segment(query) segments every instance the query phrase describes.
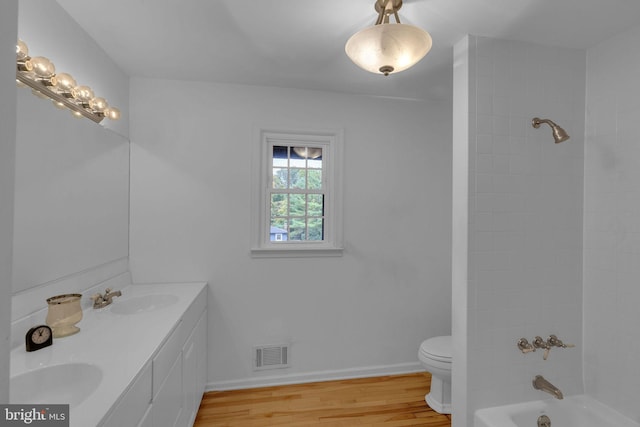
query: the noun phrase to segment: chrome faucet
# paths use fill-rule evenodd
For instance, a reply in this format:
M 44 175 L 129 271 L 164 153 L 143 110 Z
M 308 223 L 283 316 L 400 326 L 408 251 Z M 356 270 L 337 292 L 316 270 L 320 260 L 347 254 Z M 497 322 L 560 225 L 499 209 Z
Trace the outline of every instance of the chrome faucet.
M 118 297 L 122 295 L 121 291 L 113 291 L 108 287 L 105 291 L 104 295 L 98 293 L 90 297 L 93 301 L 93 308 L 96 309 L 105 307 L 109 305 L 113 302 L 112 298 L 117 296 Z
M 548 381 L 541 375 L 536 375 L 532 382 L 534 388 L 548 393 L 552 395 L 558 399 L 563 399 L 563 395 L 561 391 L 555 386 Z
M 546 415 L 542 414 L 544 415 L 539 416 L 537 420 L 537 426 L 540 427 L 551 427 L 551 422 L 550 418 Z

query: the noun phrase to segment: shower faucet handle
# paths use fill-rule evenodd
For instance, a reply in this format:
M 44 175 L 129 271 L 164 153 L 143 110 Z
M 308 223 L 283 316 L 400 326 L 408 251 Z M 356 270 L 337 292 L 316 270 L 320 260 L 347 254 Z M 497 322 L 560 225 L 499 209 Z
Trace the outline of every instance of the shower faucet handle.
M 550 335 L 547 340 L 547 344 L 551 347 L 555 347 L 568 348 L 575 347 L 575 345 L 573 344 L 564 344 L 562 340 L 558 339 L 556 335 Z
M 549 343 L 544 341 L 541 336 L 536 336 L 533 341 L 533 345 L 535 348 L 539 348 L 544 349 L 543 358 L 543 360 L 547 360 L 551 347 Z
M 535 348 L 548 349 L 550 348 L 550 344 L 547 342 L 543 340 L 541 336 L 537 336 L 533 339 L 532 343 Z
M 550 335 L 547 340 L 547 344 L 551 347 L 564 347 L 564 343 L 559 339 L 558 339 L 556 335 Z
M 520 351 L 525 354 L 531 352 L 535 352 L 536 350 L 532 344 L 530 344 L 526 338 L 520 338 L 517 343 L 517 346 Z

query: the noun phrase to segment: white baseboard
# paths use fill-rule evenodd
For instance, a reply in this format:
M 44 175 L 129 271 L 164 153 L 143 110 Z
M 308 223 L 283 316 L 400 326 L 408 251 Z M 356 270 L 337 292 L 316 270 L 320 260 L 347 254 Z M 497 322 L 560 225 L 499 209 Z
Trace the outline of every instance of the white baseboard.
M 355 368 L 349 369 L 320 371 L 280 375 L 264 376 L 234 380 L 218 381 L 209 382 L 206 386 L 206 391 L 222 391 L 262 387 L 291 384 L 299 384 L 313 382 L 348 379 L 394 375 L 425 371 L 420 362 L 390 365 Z

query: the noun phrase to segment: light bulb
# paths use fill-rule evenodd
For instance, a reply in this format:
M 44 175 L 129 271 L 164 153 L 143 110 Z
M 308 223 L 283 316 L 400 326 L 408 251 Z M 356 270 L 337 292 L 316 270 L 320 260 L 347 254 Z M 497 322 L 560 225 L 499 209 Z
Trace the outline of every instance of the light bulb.
M 105 116 L 112 120 L 117 120 L 119 119 L 121 114 L 119 109 L 115 107 L 108 107 L 104 112 Z
M 93 90 L 90 87 L 86 86 L 77 86 L 72 90 L 72 94 L 74 98 L 78 99 L 81 103 L 87 104 L 94 96 Z
M 66 73 L 60 73 L 56 75 L 57 79 L 57 83 L 56 87 L 58 91 L 66 96 L 70 97 L 73 89 L 78 85 L 75 80 L 70 74 Z
M 108 103 L 107 102 L 104 98 L 100 97 L 94 97 L 96 98 L 92 98 L 89 102 L 89 107 L 95 112 L 101 113 L 102 112 L 108 107 Z
M 55 66 L 50 60 L 45 57 L 33 57 L 30 61 L 33 66 L 33 72 L 39 77 L 44 78 L 48 78 L 52 77 L 55 73 Z
M 23 61 L 27 59 L 28 59 L 28 48 L 25 42 L 19 39 L 18 40 L 16 46 L 16 56 L 18 61 Z

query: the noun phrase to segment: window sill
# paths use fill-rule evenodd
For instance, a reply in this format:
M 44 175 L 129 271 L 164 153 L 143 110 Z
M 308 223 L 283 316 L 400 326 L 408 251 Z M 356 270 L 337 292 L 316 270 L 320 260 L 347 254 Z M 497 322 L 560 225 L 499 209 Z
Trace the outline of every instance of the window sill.
M 254 258 L 293 258 L 316 257 L 341 257 L 343 254 L 343 248 L 251 248 L 251 256 Z

